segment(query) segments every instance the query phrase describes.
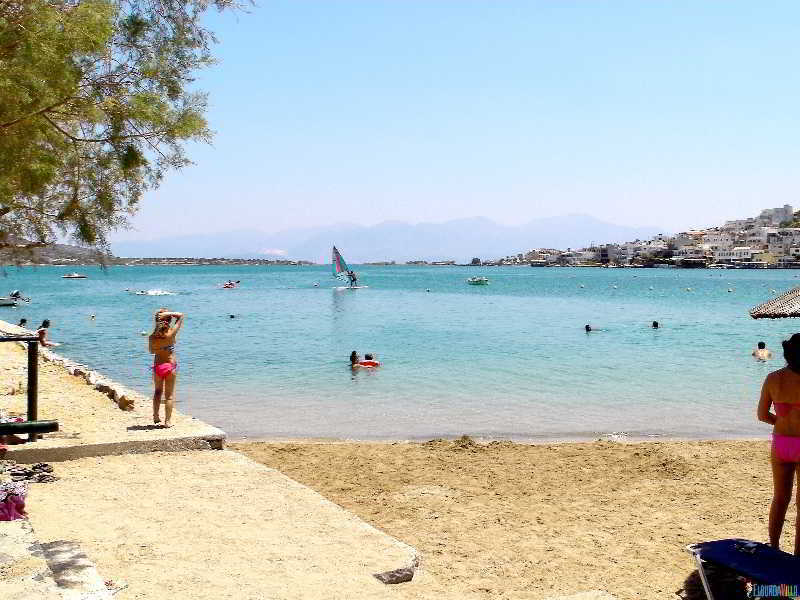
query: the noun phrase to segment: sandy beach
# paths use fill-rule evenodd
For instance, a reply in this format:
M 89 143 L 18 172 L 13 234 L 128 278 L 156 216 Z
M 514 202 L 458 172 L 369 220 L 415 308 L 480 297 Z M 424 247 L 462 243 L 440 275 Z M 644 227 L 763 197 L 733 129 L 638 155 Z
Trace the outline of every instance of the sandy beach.
M 727 537 L 742 537 L 765 541 L 771 489 L 767 441 L 656 442 L 628 444 L 606 442 L 529 445 L 499 442 L 482 445 L 461 441 L 433 441 L 425 443 L 239 443 L 234 448 L 310 487 L 384 531 L 418 548 L 431 575 L 464 598 L 543 598 L 598 588 L 622 599 L 701 597 L 693 564 L 683 548 L 689 543 Z M 784 531 L 783 548 L 792 548 L 796 512 L 792 504 Z

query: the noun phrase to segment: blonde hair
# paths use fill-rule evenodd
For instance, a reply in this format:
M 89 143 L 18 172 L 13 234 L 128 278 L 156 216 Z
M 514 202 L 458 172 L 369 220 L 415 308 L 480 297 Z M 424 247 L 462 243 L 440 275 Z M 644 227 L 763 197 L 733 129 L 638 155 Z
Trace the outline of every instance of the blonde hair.
M 168 312 L 168 308 L 159 308 L 154 315 L 154 330 L 150 337 L 159 337 L 165 334 L 163 323 L 165 322 L 164 320 L 160 319 L 160 315 L 166 312 Z M 168 329 L 169 325 L 169 317 L 166 321 L 166 326 Z

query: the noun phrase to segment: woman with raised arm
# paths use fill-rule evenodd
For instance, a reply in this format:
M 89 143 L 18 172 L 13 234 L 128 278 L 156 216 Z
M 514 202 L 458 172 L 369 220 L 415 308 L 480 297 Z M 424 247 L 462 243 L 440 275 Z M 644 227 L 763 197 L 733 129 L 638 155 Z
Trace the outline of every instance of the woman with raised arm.
M 773 479 L 773 497 L 769 514 L 769 531 L 770 545 L 778 550 L 787 510 L 791 500 L 795 473 L 800 481 L 800 332 L 783 342 L 784 357 L 787 363 L 787 367 L 771 372 L 765 379 L 758 408 L 758 417 L 760 421 L 773 425 L 771 456 L 771 463 Z M 795 555 L 800 555 L 800 503 L 797 517 L 794 550 Z M 775 413 L 769 410 L 774 406 Z
M 174 392 L 178 366 L 175 354 L 176 337 L 184 322 L 184 314 L 177 312 L 170 312 L 164 307 L 155 312 L 155 325 L 153 333 L 149 337 L 149 352 L 154 354 L 153 375 L 155 389 L 153 399 L 153 420 L 156 424 L 160 422 L 159 415 L 162 393 L 165 395 L 164 406 L 164 427 L 172 427 L 172 413 L 174 405 Z M 173 325 L 171 319 L 176 319 Z

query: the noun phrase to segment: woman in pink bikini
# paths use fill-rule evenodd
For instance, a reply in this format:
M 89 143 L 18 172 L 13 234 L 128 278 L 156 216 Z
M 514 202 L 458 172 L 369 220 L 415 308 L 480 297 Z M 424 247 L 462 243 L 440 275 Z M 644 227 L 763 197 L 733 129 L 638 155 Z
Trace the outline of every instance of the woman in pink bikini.
M 760 421 L 773 425 L 771 456 L 773 479 L 773 498 L 769 515 L 769 534 L 771 547 L 778 548 L 787 510 L 791 500 L 795 473 L 798 478 L 798 487 L 800 491 L 800 334 L 794 334 L 790 339 L 783 342 L 784 356 L 788 366 L 768 374 L 764 382 L 758 409 L 758 417 Z M 794 554 L 800 556 L 800 502 L 798 502 Z M 769 411 L 773 404 L 775 409 L 774 413 Z
M 153 332 L 149 337 L 149 352 L 154 354 L 153 376 L 155 388 L 153 399 L 153 419 L 156 424 L 160 422 L 159 414 L 162 392 L 165 392 L 164 427 L 171 427 L 172 412 L 174 404 L 174 391 L 176 380 L 177 363 L 174 352 L 177 334 L 182 326 L 184 319 L 184 314 L 177 312 L 170 312 L 163 308 L 155 312 L 155 327 Z M 170 325 L 172 318 L 176 319 L 174 325 Z

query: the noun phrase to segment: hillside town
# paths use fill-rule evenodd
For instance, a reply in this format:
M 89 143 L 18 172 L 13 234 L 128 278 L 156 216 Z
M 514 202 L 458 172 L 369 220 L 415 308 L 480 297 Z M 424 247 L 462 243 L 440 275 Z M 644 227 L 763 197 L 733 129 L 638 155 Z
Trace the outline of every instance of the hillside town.
M 795 213 L 792 206 L 787 204 L 782 207 L 765 209 L 756 217 L 729 221 L 720 226 L 686 231 L 671 235 L 660 234 L 648 240 L 635 240 L 623 243 L 596 245 L 575 249 L 559 249 L 541 248 L 491 261 L 483 261 L 478 258 L 473 259 L 472 265 L 593 266 L 649 267 L 655 266 L 694 268 L 800 268 L 800 211 Z

